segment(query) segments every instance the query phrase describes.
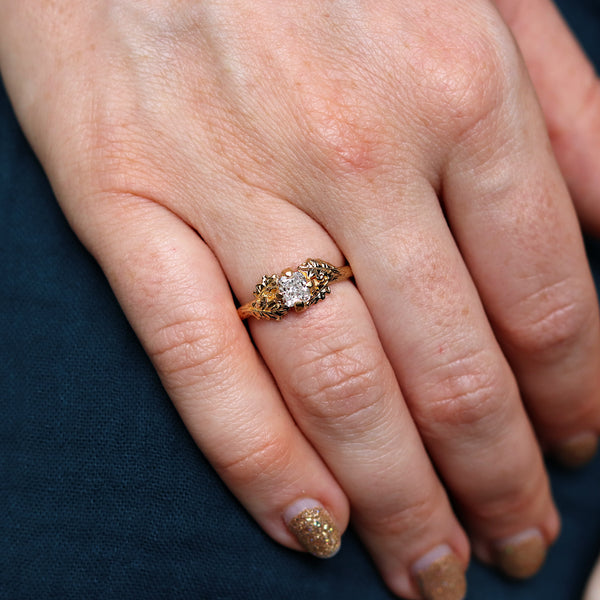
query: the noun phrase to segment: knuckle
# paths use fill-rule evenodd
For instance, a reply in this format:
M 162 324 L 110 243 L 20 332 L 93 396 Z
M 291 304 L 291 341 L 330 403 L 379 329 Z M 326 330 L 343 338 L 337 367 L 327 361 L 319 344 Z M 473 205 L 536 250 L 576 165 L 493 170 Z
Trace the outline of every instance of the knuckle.
M 419 407 L 417 417 L 420 426 L 432 432 L 440 426 L 463 427 L 494 422 L 504 412 L 506 403 L 502 400 L 507 396 L 507 376 L 486 351 L 481 350 L 449 361 L 427 373 L 429 389 L 423 392 L 424 400 Z
M 383 393 L 381 389 L 382 372 L 380 367 L 372 357 L 376 353 L 371 352 L 357 344 L 350 344 L 334 335 L 334 339 L 320 340 L 317 348 L 313 348 L 310 357 L 297 365 L 290 379 L 291 390 L 302 411 L 312 418 L 329 421 L 350 420 L 359 420 L 364 424 L 369 409 L 378 405 Z
M 186 386 L 197 379 L 222 372 L 230 362 L 227 357 L 234 352 L 237 344 L 237 337 L 232 330 L 224 326 L 225 321 L 214 314 L 200 314 L 196 313 L 192 316 L 186 316 L 178 320 L 172 320 L 158 329 L 147 343 L 148 353 L 162 375 L 169 378 L 171 386 L 182 385 Z
M 469 35 L 455 36 L 448 42 L 447 32 L 441 31 L 436 32 L 435 42 L 429 42 L 415 49 L 411 58 L 411 71 L 415 73 L 418 106 L 426 105 L 431 108 L 432 119 L 436 117 L 435 125 L 445 131 L 450 130 L 454 137 L 458 137 L 472 130 L 481 122 L 496 114 L 504 105 L 514 85 L 515 74 L 520 72 L 516 50 L 511 53 L 512 43 L 506 44 L 501 38 L 502 34 L 498 29 L 483 28 L 478 31 L 469 30 Z
M 595 303 L 587 301 L 587 295 L 579 290 L 577 285 L 566 280 L 556 284 L 545 287 L 523 301 L 522 305 L 525 310 L 518 310 L 513 313 L 513 317 L 507 325 L 507 336 L 512 346 L 520 352 L 551 360 L 562 356 L 587 337 L 587 333 L 594 328 L 596 316 Z M 519 314 L 525 315 L 519 319 Z
M 526 515 L 536 512 L 536 508 L 542 503 L 546 502 L 548 497 L 548 488 L 544 476 L 532 477 L 531 471 L 518 468 L 510 470 L 511 476 L 502 478 L 502 486 L 495 483 L 478 487 L 487 494 L 468 504 L 470 513 L 473 518 L 480 521 L 497 524 L 513 521 L 520 521 L 526 519 Z
M 296 73 L 298 83 L 293 103 L 300 108 L 297 115 L 299 125 L 295 130 L 300 145 L 320 172 L 329 177 L 365 176 L 387 165 L 391 167 L 398 136 L 397 88 L 393 84 L 395 77 L 377 55 L 377 51 L 373 49 L 356 56 L 351 52 L 344 52 L 334 66 L 322 56 L 317 56 L 310 70 L 303 68 Z
M 565 434 L 571 431 L 575 433 L 583 429 L 597 429 L 600 424 L 600 407 L 597 397 L 597 389 L 595 385 L 593 391 L 585 397 L 580 396 L 569 402 L 567 411 L 562 403 L 557 402 L 555 406 L 551 404 L 543 411 L 538 411 L 535 415 L 535 423 L 538 430 L 543 432 L 545 441 L 554 442 L 565 439 Z
M 306 122 L 307 146 L 318 151 L 317 161 L 327 173 L 333 176 L 365 173 L 381 165 L 384 161 L 391 138 L 387 133 L 381 117 L 368 110 L 367 92 L 358 86 L 362 91 L 346 89 L 342 92 L 329 90 L 325 87 L 311 94 L 309 100 L 303 100 L 306 107 L 303 117 Z
M 414 497 L 409 500 L 397 501 L 392 505 L 384 504 L 375 508 L 371 506 L 360 512 L 357 520 L 361 520 L 360 525 L 368 529 L 371 534 L 380 537 L 402 539 L 418 536 L 428 529 L 438 511 L 441 500 L 435 492 Z
M 217 456 L 212 459 L 213 465 L 223 479 L 230 485 L 237 488 L 256 484 L 263 478 L 270 479 L 275 474 L 280 474 L 285 471 L 292 462 L 290 443 L 280 433 L 265 433 L 262 438 L 259 438 L 241 452 L 233 456 L 229 454 L 222 457 Z

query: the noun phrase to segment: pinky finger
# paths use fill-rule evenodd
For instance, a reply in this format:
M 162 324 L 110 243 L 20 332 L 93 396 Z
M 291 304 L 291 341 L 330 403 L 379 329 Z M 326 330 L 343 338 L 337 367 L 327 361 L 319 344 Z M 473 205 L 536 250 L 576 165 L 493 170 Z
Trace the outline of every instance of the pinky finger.
M 555 154 L 573 197 L 578 213 L 584 224 L 595 232 L 600 232 L 600 171 L 597 167 L 597 158 L 600 151 L 600 84 L 593 67 L 551 0 L 494 0 L 518 41 L 543 110 Z
M 307 550 L 320 557 L 333 556 L 339 547 L 339 537 L 348 520 L 349 510 L 347 498 L 324 463 L 296 426 L 238 316 L 227 281 L 215 257 L 196 233 L 171 212 L 160 206 L 140 198 L 119 198 L 117 202 L 110 202 L 90 235 L 82 237 L 101 264 L 129 320 L 153 362 L 166 390 L 195 441 L 223 480 L 268 534 L 278 542 L 291 548 Z

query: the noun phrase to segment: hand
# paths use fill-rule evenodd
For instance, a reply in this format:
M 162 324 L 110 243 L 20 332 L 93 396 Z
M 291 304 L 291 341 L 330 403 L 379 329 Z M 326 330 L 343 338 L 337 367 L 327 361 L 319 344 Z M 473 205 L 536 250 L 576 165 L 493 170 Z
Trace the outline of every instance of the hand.
M 533 573 L 560 528 L 541 458 L 540 444 L 567 457 L 595 446 L 599 427 L 599 314 L 573 207 L 550 148 L 543 118 L 521 59 L 507 28 L 487 1 L 337 3 L 272 1 L 121 1 L 85 3 L 61 0 L 44 5 L 28 0 L 5 0 L 0 33 L 0 68 L 23 126 L 47 171 L 68 220 L 100 263 L 197 445 L 267 533 L 289 548 L 334 551 L 334 536 L 305 540 L 293 517 L 308 507 L 323 507 L 342 531 L 350 516 L 390 588 L 400 596 L 438 598 L 440 577 L 449 597 L 461 597 L 470 541 L 477 555 L 519 577 Z M 244 304 L 261 276 L 301 263 L 310 256 L 352 266 L 356 281 L 336 283 L 328 299 L 279 323 L 252 321 L 248 331 L 239 319 L 231 292 Z M 462 517 L 454 515 L 448 492 Z

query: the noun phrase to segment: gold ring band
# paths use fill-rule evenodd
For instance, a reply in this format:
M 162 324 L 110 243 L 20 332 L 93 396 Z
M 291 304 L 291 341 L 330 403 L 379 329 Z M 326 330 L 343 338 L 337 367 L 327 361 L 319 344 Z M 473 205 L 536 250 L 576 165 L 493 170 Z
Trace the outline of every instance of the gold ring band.
M 258 319 L 281 320 L 292 308 L 299 312 L 325 298 L 330 292 L 329 285 L 337 281 L 342 281 L 353 276 L 350 266 L 336 267 L 319 259 L 307 259 L 305 263 L 298 266 L 296 270 L 287 269 L 278 275 L 265 275 L 255 289 L 254 293 L 255 299 L 239 308 L 238 313 L 242 320 L 252 316 Z

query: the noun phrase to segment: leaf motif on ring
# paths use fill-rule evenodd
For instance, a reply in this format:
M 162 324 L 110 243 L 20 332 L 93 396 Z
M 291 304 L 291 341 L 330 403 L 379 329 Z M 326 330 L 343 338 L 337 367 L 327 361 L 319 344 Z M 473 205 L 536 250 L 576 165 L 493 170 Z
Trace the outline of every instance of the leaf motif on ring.
M 281 290 L 279 280 L 281 276 L 290 277 L 293 271 L 287 270 L 278 275 L 264 276 L 254 291 L 255 300 L 251 303 L 251 309 L 254 316 L 260 319 L 281 320 L 291 308 L 285 304 Z M 299 266 L 295 272 L 302 272 L 307 279 L 311 297 L 306 301 L 299 301 L 294 307 L 296 311 L 301 311 L 325 298 L 331 291 L 329 285 L 340 277 L 340 270 L 327 262 L 317 259 L 309 259 Z

